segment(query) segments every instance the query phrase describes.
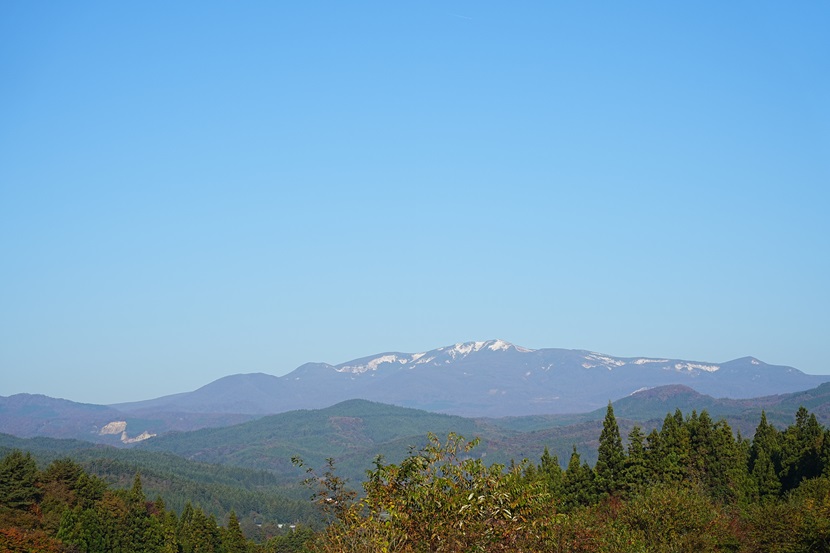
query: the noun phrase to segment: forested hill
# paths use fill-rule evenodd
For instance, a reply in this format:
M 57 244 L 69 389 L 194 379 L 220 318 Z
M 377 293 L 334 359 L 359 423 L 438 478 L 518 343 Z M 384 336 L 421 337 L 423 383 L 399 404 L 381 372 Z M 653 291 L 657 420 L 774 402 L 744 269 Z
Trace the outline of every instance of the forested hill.
M 376 459 L 359 496 L 349 489 L 332 463 L 306 472 L 323 514 L 333 523 L 316 532 L 309 529 L 268 537 L 254 524 L 247 537 L 234 510 L 222 521 L 189 502 L 179 511 L 171 510 L 161 498 L 148 498 L 141 476 L 135 475 L 130 485 L 117 491 L 70 459 L 59 458 L 40 469 L 31 455 L 15 449 L 0 460 L 0 550 L 36 552 L 98 551 L 133 553 L 189 551 L 232 553 L 379 551 L 410 553 L 418 551 L 574 551 L 597 553 L 614 551 L 685 552 L 822 551 L 830 536 L 830 434 L 806 408 L 797 409 L 794 423 L 781 431 L 772 426 L 762 413 L 751 441 L 737 438 L 727 422 L 713 420 L 706 411 L 667 414 L 659 428 L 634 427 L 627 433 L 627 447 L 610 403 L 603 419 L 593 468 L 572 450 L 565 469 L 546 449 L 539 458 L 503 465 L 486 463 L 475 451 L 478 444 L 450 432 L 446 438 L 429 435 L 425 444 L 395 464 Z
M 297 472 L 290 462 L 291 456 L 300 455 L 316 465 L 331 457 L 336 458 L 344 474 L 355 480 L 361 480 L 374 457 L 380 455 L 394 462 L 404 458 L 411 446 L 422 447 L 426 433 L 445 434 L 452 431 L 465 436 L 482 438 L 476 453 L 491 462 L 508 462 L 512 459 L 537 458 L 546 447 L 564 461 L 574 445 L 586 461 L 594 463 L 605 408 L 585 414 L 518 417 L 499 419 L 471 419 L 359 400 L 351 400 L 325 409 L 297 411 L 266 417 L 231 427 L 170 434 L 149 440 L 137 447 L 142 450 L 171 452 L 191 459 L 273 471 L 287 482 L 296 478 Z M 614 403 L 621 427 L 627 433 L 636 423 L 645 428 L 659 427 L 666 412 L 704 410 L 714 419 L 724 418 L 734 429 L 751 436 L 764 408 L 769 419 L 781 429 L 792 423 L 795 411 L 803 404 L 815 408 L 822 424 L 830 424 L 830 383 L 812 390 L 751 400 L 725 400 L 703 395 L 683 386 L 674 386 L 642 391 Z
M 320 518 L 306 500 L 308 495 L 300 486 L 298 477 L 291 480 L 281 479 L 269 471 L 197 462 L 167 453 L 130 450 L 94 445 L 81 441 L 44 438 L 22 439 L 0 433 L 0 456 L 16 450 L 30 452 L 41 468 L 56 460 L 68 458 L 79 464 L 90 474 L 119 489 L 128 488 L 137 472 L 142 475 L 143 487 L 149 498 L 162 497 L 168 507 L 180 513 L 188 502 L 220 520 L 224 520 L 232 510 L 238 513 L 240 522 L 248 534 L 256 524 L 265 525 L 265 530 L 279 523 L 298 522 L 312 523 Z

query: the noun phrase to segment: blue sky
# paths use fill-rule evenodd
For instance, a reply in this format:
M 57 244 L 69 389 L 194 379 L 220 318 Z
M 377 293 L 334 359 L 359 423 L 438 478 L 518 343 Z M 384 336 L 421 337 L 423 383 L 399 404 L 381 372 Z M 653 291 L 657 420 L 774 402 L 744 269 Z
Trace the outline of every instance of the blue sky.
M 28 392 L 99 404 L 135 400 L 195 389 L 221 376 L 243 372 L 286 373 L 306 361 L 340 362 L 384 351 L 416 352 L 462 341 L 501 338 L 523 346 L 589 349 L 619 356 L 650 355 L 718 362 L 747 355 L 814 373 L 830 374 L 830 32 L 830 6 L 825 2 L 592 3 L 588 2 L 311 2 L 83 3 L 3 2 L 0 15 L 0 395 Z

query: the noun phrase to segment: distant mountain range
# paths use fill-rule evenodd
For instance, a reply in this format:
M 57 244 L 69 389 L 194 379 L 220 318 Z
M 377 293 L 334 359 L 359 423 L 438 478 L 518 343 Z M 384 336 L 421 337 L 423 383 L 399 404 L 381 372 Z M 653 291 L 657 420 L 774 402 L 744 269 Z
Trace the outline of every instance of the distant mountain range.
M 161 412 L 271 414 L 298 409 L 323 408 L 348 399 L 362 399 L 450 414 L 474 417 L 490 417 L 587 412 L 640 390 L 674 384 L 686 385 L 701 393 L 716 397 L 749 398 L 804 390 L 830 380 L 830 376 L 808 375 L 792 367 L 769 365 L 752 357 L 717 363 L 646 357 L 622 358 L 583 350 L 549 349 L 531 350 L 499 340 L 456 344 L 421 353 L 386 352 L 336 365 L 308 363 L 281 377 L 259 373 L 227 376 L 192 392 L 111 406 L 121 411 L 143 416 Z
M 386 352 L 336 365 L 310 362 L 281 377 L 262 374 L 241 374 L 224 377 L 196 390 L 150 400 L 106 406 L 83 404 L 36 395 L 22 394 L 0 399 L 0 431 L 22 437 L 41 436 L 79 439 L 116 445 L 130 444 L 172 431 L 185 431 L 233 425 L 268 415 L 303 409 L 321 409 L 353 398 L 459 416 L 485 418 L 538 416 L 542 421 L 555 414 L 562 420 L 582 420 L 578 414 L 604 409 L 608 401 L 644 397 L 642 391 L 665 395 L 668 386 L 703 395 L 687 400 L 699 410 L 715 402 L 764 398 L 756 401 L 776 403 L 785 394 L 813 388 L 830 380 L 830 376 L 811 376 L 791 367 L 769 365 L 751 356 L 722 363 L 644 357 L 624 358 L 580 350 L 552 349 L 531 350 L 499 340 L 456 344 L 421 353 Z

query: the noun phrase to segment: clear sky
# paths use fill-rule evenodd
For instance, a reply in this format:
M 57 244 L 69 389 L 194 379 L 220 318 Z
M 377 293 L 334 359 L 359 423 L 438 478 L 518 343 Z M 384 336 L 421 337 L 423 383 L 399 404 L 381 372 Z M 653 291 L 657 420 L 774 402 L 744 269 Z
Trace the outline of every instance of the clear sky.
M 281 375 L 310 360 L 338 363 L 384 351 L 417 352 L 463 341 L 501 338 L 526 347 L 581 348 L 619 356 L 659 356 L 718 362 L 748 355 L 814 373 L 830 374 L 830 3 L 816 2 L 310 2 L 0 2 L 0 396 L 24 392 L 95 403 L 141 400 L 194 389 L 225 375 L 252 371 Z

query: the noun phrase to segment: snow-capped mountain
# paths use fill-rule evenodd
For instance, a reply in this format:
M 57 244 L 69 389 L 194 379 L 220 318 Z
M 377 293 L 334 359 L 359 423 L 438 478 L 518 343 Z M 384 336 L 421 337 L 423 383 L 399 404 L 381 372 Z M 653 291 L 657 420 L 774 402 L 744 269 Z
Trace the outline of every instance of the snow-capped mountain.
M 644 357 L 623 358 L 590 351 L 559 349 L 528 349 L 500 340 L 456 344 L 418 353 L 386 352 L 334 365 L 323 363 L 308 363 L 281 377 L 262 374 L 233 375 L 220 379 L 193 392 L 115 406 L 122 411 L 140 414 L 162 412 L 270 414 L 296 409 L 325 407 L 347 399 L 362 399 L 466 416 L 495 416 L 586 412 L 641 390 L 668 384 L 684 384 L 702 393 L 716 397 L 747 398 L 805 390 L 830 380 L 830 376 L 807 375 L 791 367 L 769 365 L 751 357 L 719 363 Z

